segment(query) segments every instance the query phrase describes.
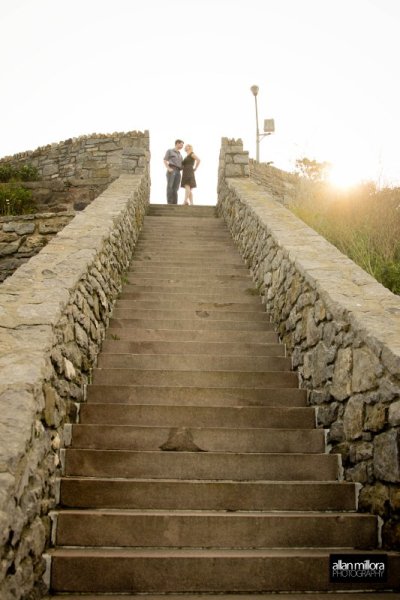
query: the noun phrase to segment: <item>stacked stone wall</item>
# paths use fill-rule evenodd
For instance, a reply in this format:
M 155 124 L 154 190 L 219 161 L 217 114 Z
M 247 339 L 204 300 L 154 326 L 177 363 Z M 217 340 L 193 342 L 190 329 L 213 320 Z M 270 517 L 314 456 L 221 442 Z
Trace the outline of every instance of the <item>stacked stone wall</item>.
M 50 213 L 5 217 L 0 217 L 0 284 L 7 277 L 11 275 L 14 271 L 36 254 L 60 231 L 75 217 L 75 211 L 70 211 L 56 214 Z
M 149 131 L 141 132 L 134 131 L 126 133 L 96 134 L 72 138 L 62 142 L 41 147 L 33 151 L 29 151 L 5 157 L 0 160 L 0 165 L 8 165 L 18 169 L 27 164 L 37 168 L 41 180 L 64 181 L 71 185 L 80 183 L 84 181 L 100 184 L 108 184 L 122 173 L 128 173 L 143 174 L 147 169 L 149 146 Z
M 300 178 L 296 175 L 282 170 L 265 163 L 258 163 L 251 159 L 249 162 L 249 173 L 250 179 L 263 186 L 274 200 L 276 200 L 285 205 L 290 205 L 297 196 L 300 183 Z
M 48 241 L 72 219 L 76 211 L 83 210 L 122 173 L 128 173 L 148 176 L 149 150 L 149 132 L 132 131 L 127 133 L 97 134 L 72 139 L 0 159 L 0 165 L 8 165 L 18 169 L 28 164 L 38 169 L 39 181 L 20 183 L 31 191 L 35 208 L 33 215 L 14 217 L 0 217 L 0 283 L 20 266 L 44 247 Z
M 383 547 L 400 549 L 400 298 L 389 291 L 270 196 L 270 192 L 248 177 L 226 175 L 224 154 L 237 152 L 243 157 L 241 140 L 224 140 L 222 144 L 217 209 L 224 218 L 241 253 L 251 270 L 268 312 L 292 358 L 293 366 L 297 369 L 301 386 L 309 390 L 309 403 L 316 407 L 319 426 L 328 429 L 328 451 L 342 454 L 345 479 L 360 483 L 359 510 L 376 513 L 383 519 L 382 537 Z
M 143 174 L 122 175 L 84 211 L 80 213 L 35 256 L 20 268 L 0 286 L 0 596 L 2 600 L 36 599 L 46 592 L 46 566 L 45 553 L 51 538 L 51 511 L 57 503 L 57 479 L 60 474 L 62 447 L 68 443 L 68 423 L 75 421 L 80 404 L 85 398 L 85 388 L 102 342 L 112 309 L 134 249 L 149 201 L 148 163 Z

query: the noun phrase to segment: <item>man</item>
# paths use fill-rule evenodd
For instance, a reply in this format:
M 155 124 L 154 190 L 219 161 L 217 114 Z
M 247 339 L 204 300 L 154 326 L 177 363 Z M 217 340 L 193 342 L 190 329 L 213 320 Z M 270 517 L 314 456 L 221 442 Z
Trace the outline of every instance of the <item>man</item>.
M 164 159 L 164 163 L 167 169 L 167 204 L 178 204 L 178 191 L 181 181 L 182 157 L 180 150 L 183 148 L 184 142 L 178 138 L 175 142 L 175 147 L 167 150 Z

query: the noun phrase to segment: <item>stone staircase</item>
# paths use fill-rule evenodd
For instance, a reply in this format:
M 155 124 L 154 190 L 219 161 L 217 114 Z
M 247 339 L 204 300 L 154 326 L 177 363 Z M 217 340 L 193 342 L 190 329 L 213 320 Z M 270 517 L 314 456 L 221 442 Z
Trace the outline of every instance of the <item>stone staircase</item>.
M 312 598 L 333 598 L 322 592 L 348 590 L 362 589 L 363 585 L 329 583 L 328 564 L 330 553 L 376 549 L 378 542 L 378 523 L 374 516 L 356 513 L 356 485 L 341 481 L 339 457 L 325 453 L 324 430 L 316 429 L 314 409 L 306 406 L 306 397 L 261 304 L 259 296 L 223 222 L 215 217 L 215 208 L 151 205 L 128 275 L 128 279 L 115 308 L 86 402 L 81 408 L 79 424 L 73 425 L 71 446 L 66 450 L 59 509 L 55 516 L 55 547 L 51 554 L 51 590 L 55 597 L 100 599 L 109 594 L 136 595 L 186 594 L 184 599 L 213 594 L 261 594 L 273 598 L 273 592 L 298 593 L 287 596 L 292 600 L 306 592 L 321 592 Z M 394 588 L 395 574 L 400 572 L 400 556 L 390 554 L 388 591 Z M 377 598 L 378 593 L 352 594 L 352 600 Z M 379 599 L 396 597 L 392 593 L 380 593 Z M 363 583 L 366 589 L 386 588 Z

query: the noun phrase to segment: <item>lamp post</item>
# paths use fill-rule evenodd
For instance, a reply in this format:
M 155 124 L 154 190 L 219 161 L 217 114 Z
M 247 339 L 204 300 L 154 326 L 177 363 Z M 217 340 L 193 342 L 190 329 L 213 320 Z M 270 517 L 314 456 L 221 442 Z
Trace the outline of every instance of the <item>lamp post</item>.
M 257 96 L 260 88 L 256 85 L 252 85 L 250 89 L 254 96 L 255 100 L 256 124 L 256 162 L 259 163 L 259 152 L 260 140 L 274 132 L 275 130 L 274 119 L 268 119 L 264 120 L 264 132 L 260 134 L 259 130 L 258 111 Z
M 259 160 L 259 143 L 260 139 L 259 132 L 258 111 L 258 109 L 257 96 L 259 91 L 259 87 L 257 85 L 253 85 L 250 89 L 254 96 L 255 100 L 256 123 L 256 161 L 258 164 Z

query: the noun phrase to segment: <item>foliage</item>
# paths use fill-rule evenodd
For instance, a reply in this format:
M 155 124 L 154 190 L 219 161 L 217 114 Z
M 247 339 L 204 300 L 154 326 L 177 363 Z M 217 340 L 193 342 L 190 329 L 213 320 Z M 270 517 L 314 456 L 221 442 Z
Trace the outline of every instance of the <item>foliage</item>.
M 18 169 L 10 165 L 6 164 L 0 164 L 0 182 L 21 181 L 37 181 L 39 178 L 39 173 L 37 168 L 32 165 L 28 164 L 24 165 Z
M 0 164 L 0 182 L 7 182 L 11 180 L 15 176 L 16 170 L 12 166 L 8 165 Z
M 325 179 L 327 171 L 330 167 L 330 163 L 326 162 L 318 162 L 315 160 L 304 157 L 296 160 L 295 164 L 296 168 L 296 172 L 301 176 L 311 181 L 317 182 L 318 181 L 322 181 Z
M 299 183 L 296 197 L 290 207 L 292 211 L 387 288 L 396 294 L 400 294 L 400 188 L 387 188 L 380 190 L 371 182 L 340 192 L 326 183 L 313 184 L 309 181 L 304 180 Z
M 32 200 L 32 192 L 23 187 L 13 183 L 0 185 L 0 215 L 6 216 L 13 215 L 28 214 L 34 212 L 34 203 Z
M 17 171 L 17 177 L 22 181 L 37 181 L 39 178 L 39 173 L 37 168 L 31 165 L 27 164 L 23 166 Z

